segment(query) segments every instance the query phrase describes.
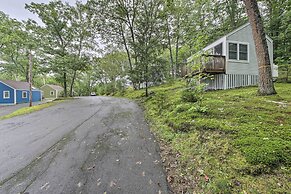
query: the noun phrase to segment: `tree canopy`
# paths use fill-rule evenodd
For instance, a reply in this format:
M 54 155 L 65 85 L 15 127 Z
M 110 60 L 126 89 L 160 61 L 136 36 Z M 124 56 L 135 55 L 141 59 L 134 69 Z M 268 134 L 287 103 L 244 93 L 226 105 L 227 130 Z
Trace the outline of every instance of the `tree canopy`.
M 45 3 L 31 3 L 24 6 L 31 12 L 37 15 L 43 24 L 39 24 L 32 20 L 20 21 L 13 19 L 4 13 L 0 11 L 0 70 L 2 78 L 21 80 L 28 80 L 28 52 L 34 51 L 33 62 L 34 82 L 39 86 L 47 82 L 58 82 L 65 87 L 65 96 L 73 94 L 84 81 L 86 75 L 90 77 L 89 85 L 93 84 L 90 90 L 95 90 L 100 83 L 104 84 L 104 80 L 116 81 L 117 77 L 126 77 L 126 82 L 132 84 L 135 89 L 142 88 L 181 76 L 181 70 L 187 58 L 199 51 L 209 43 L 248 22 L 248 17 L 245 11 L 245 6 L 242 1 L 232 0 L 150 0 L 146 1 L 140 0 L 89 0 L 85 3 L 78 1 L 73 4 L 65 3 L 60 0 Z M 290 1 L 270 0 L 262 0 L 258 2 L 266 32 L 274 41 L 274 61 L 283 72 L 289 72 L 290 68 Z M 111 90 L 116 91 L 117 87 Z M 88 94 L 89 90 L 83 93 Z

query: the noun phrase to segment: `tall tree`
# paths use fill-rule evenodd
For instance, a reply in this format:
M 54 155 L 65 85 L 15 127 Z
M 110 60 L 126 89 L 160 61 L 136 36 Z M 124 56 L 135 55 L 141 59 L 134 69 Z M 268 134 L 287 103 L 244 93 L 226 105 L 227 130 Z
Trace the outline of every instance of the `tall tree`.
M 26 8 L 33 13 L 37 14 L 44 24 L 44 26 L 39 26 L 35 33 L 41 33 L 42 37 L 44 51 L 50 59 L 54 61 L 54 63 L 50 63 L 54 71 L 62 74 L 62 78 L 64 89 L 64 96 L 67 97 L 67 91 L 68 73 L 71 66 L 72 58 L 70 54 L 70 49 L 74 34 L 73 34 L 71 18 L 72 8 L 68 3 L 64 3 L 61 1 L 52 1 L 47 4 L 43 4 L 31 3 L 30 5 L 26 5 Z
M 108 43 L 117 47 L 123 47 L 127 54 L 130 69 L 129 72 L 129 77 L 133 84 L 136 89 L 137 87 L 138 77 L 138 73 L 136 70 L 136 66 L 138 61 L 138 57 L 136 53 L 136 49 L 134 49 L 136 41 L 135 35 L 136 29 L 136 19 L 140 10 L 140 5 L 142 1 L 138 0 L 93 0 L 92 3 L 93 4 L 99 20 L 101 20 L 102 26 L 99 31 L 106 45 Z
M 90 8 L 90 3 L 82 4 L 81 2 L 77 1 L 75 6 L 73 7 L 71 12 L 72 30 L 74 37 L 72 40 L 72 46 L 71 51 L 75 56 L 75 60 L 73 61 L 72 68 L 73 74 L 71 80 L 69 94 L 71 96 L 73 96 L 73 90 L 74 84 L 78 71 L 83 71 L 89 66 L 88 57 L 91 54 L 87 51 L 94 52 L 96 47 L 95 42 L 96 37 L 94 29 L 98 24 L 98 19 L 93 17 L 93 12 Z
M 160 30 L 162 27 L 162 19 L 161 15 L 162 7 L 162 1 L 154 0 L 150 0 L 146 2 L 142 2 L 139 13 L 139 17 L 137 19 L 137 26 L 135 34 L 136 34 L 136 44 L 134 48 L 139 60 L 137 66 L 138 71 L 139 70 L 140 74 L 139 78 L 141 83 L 145 83 L 145 95 L 148 96 L 148 84 L 153 81 L 150 75 L 151 71 L 157 64 L 157 57 L 162 53 L 160 53 L 162 45 L 161 44 L 162 36 Z
M 263 24 L 257 2 L 256 0 L 243 0 L 246 7 L 246 11 L 252 28 L 252 32 L 256 48 L 256 52 L 258 64 L 259 78 L 259 84 L 258 93 L 261 95 L 269 95 L 276 94 L 272 78 L 272 74 L 270 61 L 267 44 L 266 37 L 264 30 Z

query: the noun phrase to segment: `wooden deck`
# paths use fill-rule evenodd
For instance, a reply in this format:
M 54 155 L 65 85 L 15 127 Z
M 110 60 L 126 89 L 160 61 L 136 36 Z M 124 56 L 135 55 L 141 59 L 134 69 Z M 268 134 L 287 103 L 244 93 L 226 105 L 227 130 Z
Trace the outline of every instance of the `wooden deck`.
M 207 73 L 215 73 L 213 74 L 220 73 L 225 73 L 225 64 L 226 64 L 225 60 L 225 56 L 217 55 L 203 55 L 204 57 L 204 62 L 202 64 L 202 72 Z

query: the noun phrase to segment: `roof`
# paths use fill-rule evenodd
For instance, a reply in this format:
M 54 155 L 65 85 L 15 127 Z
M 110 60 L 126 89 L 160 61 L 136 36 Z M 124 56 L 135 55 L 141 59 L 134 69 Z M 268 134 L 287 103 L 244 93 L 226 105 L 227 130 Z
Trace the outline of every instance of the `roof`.
M 222 42 L 225 38 L 232 35 L 233 34 L 234 34 L 239 31 L 250 25 L 249 21 L 248 23 L 245 24 L 239 27 L 231 32 L 220 38 L 208 45 L 203 49 L 204 51 L 210 49 L 208 48 L 212 48 L 211 45 L 212 47 L 214 43 L 218 43 Z M 268 39 L 272 44 L 273 40 L 267 35 L 266 34 L 266 39 Z
M 13 89 L 20 90 L 29 90 L 29 83 L 27 82 L 18 81 L 10 80 L 0 80 L 0 82 L 2 82 L 7 85 L 13 88 Z M 38 90 L 37 88 L 33 87 L 31 88 L 34 90 Z
M 60 86 L 56 85 L 48 84 L 45 85 L 41 87 L 48 86 L 55 90 L 60 91 L 64 90 L 64 88 Z

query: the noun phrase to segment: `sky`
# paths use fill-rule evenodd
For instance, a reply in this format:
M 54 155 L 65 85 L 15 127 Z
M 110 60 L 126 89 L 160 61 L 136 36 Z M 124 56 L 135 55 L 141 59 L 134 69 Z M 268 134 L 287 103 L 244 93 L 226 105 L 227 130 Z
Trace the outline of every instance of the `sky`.
M 29 18 L 30 18 L 38 22 L 39 23 L 40 21 L 37 16 L 25 9 L 25 5 L 26 3 L 29 4 L 32 2 L 39 3 L 47 3 L 52 0 L 0 0 L 0 11 L 1 11 L 8 15 L 12 18 L 14 18 L 20 21 L 22 20 L 26 20 Z M 69 2 L 70 4 L 74 4 L 76 0 L 62 0 L 65 2 Z M 84 2 L 86 2 L 86 0 L 81 0 Z

